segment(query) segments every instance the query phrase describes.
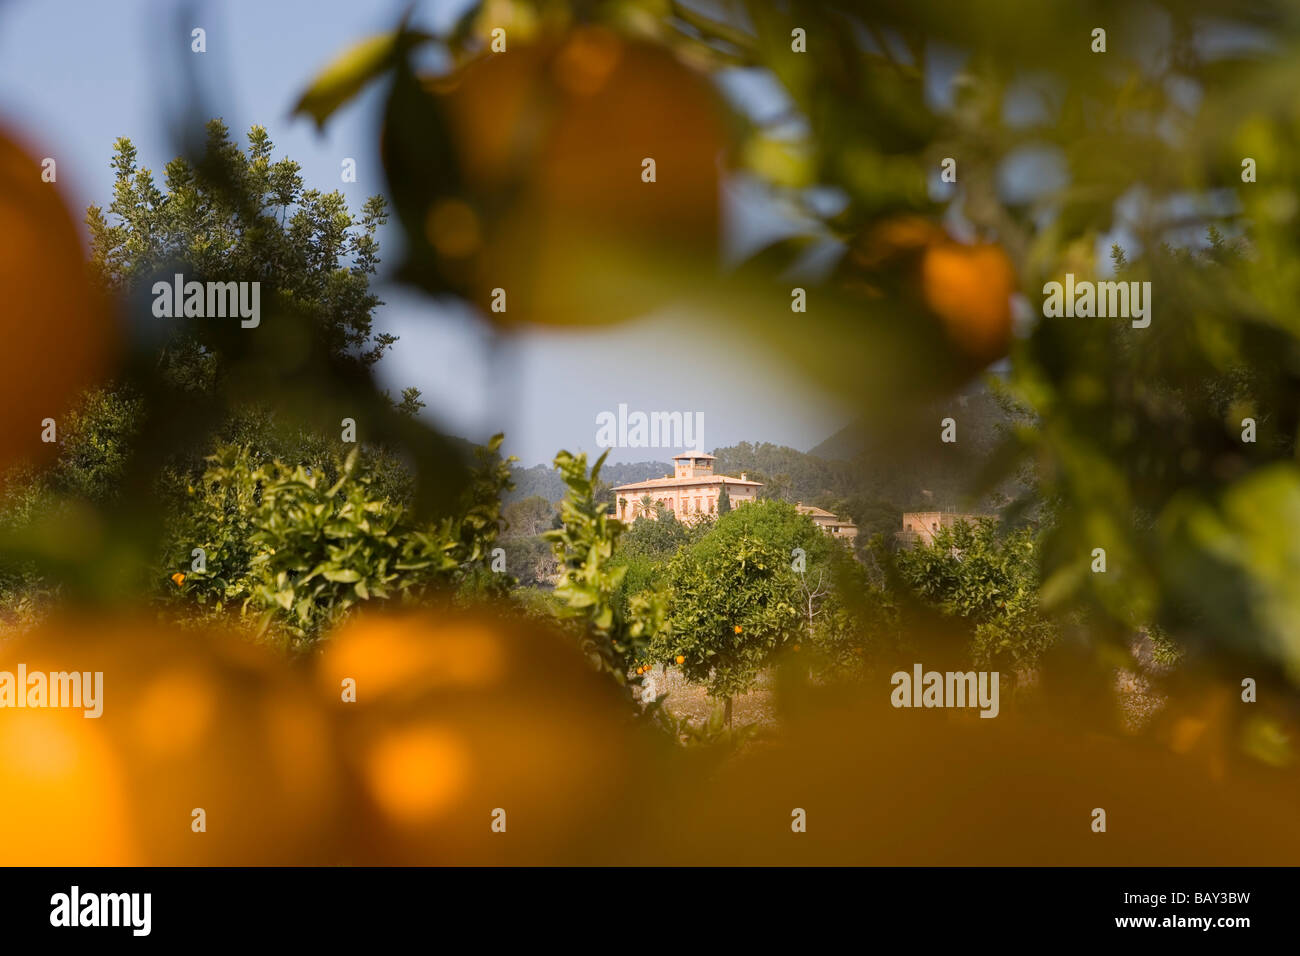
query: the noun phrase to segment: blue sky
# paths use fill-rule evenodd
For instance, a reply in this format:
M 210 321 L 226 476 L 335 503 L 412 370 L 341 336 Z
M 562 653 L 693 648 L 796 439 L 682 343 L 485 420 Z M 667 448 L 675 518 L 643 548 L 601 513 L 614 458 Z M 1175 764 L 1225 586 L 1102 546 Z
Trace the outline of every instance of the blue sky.
M 241 135 L 254 122 L 266 126 L 280 155 L 298 160 L 308 185 L 342 190 L 355 211 L 369 194 L 385 192 L 375 139 L 382 89 L 373 88 L 334 117 L 322 136 L 307 120 L 290 118 L 290 109 L 307 81 L 338 53 L 367 34 L 391 28 L 407 2 L 328 0 L 229 0 L 192 6 L 144 0 L 0 0 L 0 124 L 42 156 L 56 158 L 61 189 L 79 209 L 111 198 L 111 143 L 121 135 L 133 139 L 143 164 L 158 172 L 176 153 L 171 124 L 180 117 L 182 65 L 192 68 L 210 96 L 211 110 Z M 691 317 L 669 311 L 608 330 L 526 333 L 493 351 L 478 316 L 383 283 L 377 325 L 402 337 L 380 366 L 381 382 L 394 391 L 411 384 L 423 390 L 430 419 L 445 431 L 480 440 L 498 429 L 507 431 L 507 449 L 527 465 L 549 461 L 557 449 L 594 451 L 596 414 L 625 402 L 631 410 L 703 411 L 708 448 L 750 439 L 809 449 L 852 418 L 815 385 L 784 370 L 778 358 L 719 334 L 685 349 L 675 329 Z M 740 244 L 761 243 L 783 228 L 775 215 L 733 196 L 727 205 L 732 235 Z M 464 0 L 425 0 L 416 6 L 415 23 L 433 28 L 451 22 Z M 673 452 L 629 448 L 611 453 L 611 460 L 667 459 Z M 190 30 L 197 25 L 207 30 L 207 54 L 190 53 Z M 357 183 L 340 182 L 340 163 L 347 156 L 357 160 Z M 387 265 L 396 264 L 396 225 L 387 226 Z

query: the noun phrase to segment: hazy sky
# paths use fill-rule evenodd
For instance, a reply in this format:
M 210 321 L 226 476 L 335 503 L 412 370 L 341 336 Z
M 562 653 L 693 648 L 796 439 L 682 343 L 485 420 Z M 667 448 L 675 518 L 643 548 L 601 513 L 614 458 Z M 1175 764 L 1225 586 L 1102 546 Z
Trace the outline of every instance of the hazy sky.
M 305 83 L 340 51 L 367 34 L 391 28 L 407 3 L 340 0 L 233 0 L 197 5 L 186 15 L 179 4 L 142 0 L 0 0 L 0 124 L 39 154 L 57 159 L 60 188 L 81 209 L 91 202 L 108 205 L 113 180 L 109 164 L 114 138 L 130 136 L 143 163 L 157 173 L 178 152 L 171 131 L 183 99 L 181 64 L 192 65 L 209 93 L 213 109 L 240 138 L 252 123 L 266 126 L 280 156 L 300 162 L 307 185 L 342 190 L 355 211 L 369 194 L 385 192 L 375 139 L 382 87 L 375 87 L 335 116 L 323 134 L 288 113 Z M 707 448 L 744 440 L 773 442 L 807 450 L 851 419 L 851 412 L 834 404 L 815 384 L 791 377 L 774 357 L 719 339 L 684 348 L 672 328 L 684 318 L 671 311 L 604 331 L 523 333 L 490 356 L 485 328 L 476 315 L 381 282 L 377 325 L 402 337 L 380 366 L 381 382 L 395 392 L 411 384 L 423 390 L 430 419 L 445 431 L 480 440 L 499 428 L 508 432 L 507 449 L 527 465 L 549 461 L 557 449 L 594 450 L 597 414 L 625 402 L 632 410 L 704 412 Z M 733 198 L 724 204 L 733 245 L 768 241 L 782 226 L 772 213 Z M 462 0 L 425 0 L 416 7 L 415 23 L 434 27 L 450 22 Z M 610 460 L 667 459 L 672 451 L 621 448 Z M 207 30 L 207 54 L 190 53 L 190 30 L 197 25 Z M 340 163 L 345 156 L 357 159 L 357 183 L 340 182 Z M 386 227 L 386 267 L 396 263 L 396 223 Z M 733 87 L 759 103 L 766 92 L 741 78 Z

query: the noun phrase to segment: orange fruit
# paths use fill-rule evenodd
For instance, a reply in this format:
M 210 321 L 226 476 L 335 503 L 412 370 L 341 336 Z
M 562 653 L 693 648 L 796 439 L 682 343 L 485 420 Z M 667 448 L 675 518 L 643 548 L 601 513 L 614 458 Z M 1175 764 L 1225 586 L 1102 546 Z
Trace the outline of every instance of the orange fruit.
M 684 664 L 686 658 L 682 655 L 678 655 L 676 658 L 676 664 L 680 665 Z
M 117 333 L 100 298 L 93 291 L 76 221 L 61 197 L 57 184 L 43 182 L 41 161 L 0 131 L 0 294 L 4 302 L 0 323 L 4 344 L 0 351 L 0 466 L 21 457 L 35 461 L 51 456 L 59 445 L 42 441 L 43 419 L 54 418 L 57 434 L 63 416 L 84 389 L 95 384 L 108 370 Z
M 100 717 L 83 716 L 89 705 L 0 711 L 0 863 L 87 865 L 247 865 L 337 862 L 338 814 L 345 791 L 328 722 L 309 686 L 282 660 L 228 635 L 176 633 L 154 623 L 127 620 L 56 622 L 4 645 L 0 669 L 13 674 L 22 662 L 28 672 L 91 674 Z M 194 832 L 194 809 L 204 810 L 206 832 Z
M 627 724 L 626 701 L 606 675 L 593 671 L 577 646 L 533 622 L 481 612 L 438 610 L 411 615 L 358 615 L 327 640 L 315 666 L 322 702 L 337 714 L 343 755 L 359 795 L 359 812 L 352 828 L 352 859 L 359 863 L 401 864 L 617 861 L 614 834 L 626 826 L 628 808 L 650 776 L 639 733 Z M 491 829 L 497 810 L 503 811 L 508 839 Z M 342 682 L 355 681 L 356 702 L 342 700 Z
M 1012 322 L 1011 297 L 1018 286 L 1013 264 L 1000 246 L 993 244 L 964 245 L 950 241 L 930 245 L 923 254 L 920 267 L 923 296 L 927 305 L 941 320 L 950 340 L 972 359 L 986 363 L 1005 355 L 1010 343 Z
M 7 866 L 107 866 L 138 865 L 143 861 L 132 823 L 125 768 L 98 721 L 84 718 L 81 711 L 65 709 L 6 709 L 0 722 L 0 864 Z M 177 825 L 185 826 L 178 808 Z
M 715 266 L 720 229 L 719 156 L 726 142 L 724 113 L 711 82 L 659 45 L 619 35 L 603 27 L 583 26 L 565 35 L 511 47 L 508 55 L 486 55 L 424 85 L 437 98 L 450 130 L 464 184 L 460 194 L 434 196 L 420 224 L 438 275 L 464 292 L 494 320 L 502 323 L 587 324 L 612 322 L 644 313 L 682 290 L 690 277 Z M 506 290 L 506 313 L 488 311 L 495 288 Z M 643 181 L 645 159 L 654 159 L 655 181 Z
M 180 572 L 175 572 L 170 578 L 178 588 L 182 585 L 186 577 L 184 573 Z
M 743 627 L 737 624 L 734 628 L 734 633 L 739 636 L 743 631 Z

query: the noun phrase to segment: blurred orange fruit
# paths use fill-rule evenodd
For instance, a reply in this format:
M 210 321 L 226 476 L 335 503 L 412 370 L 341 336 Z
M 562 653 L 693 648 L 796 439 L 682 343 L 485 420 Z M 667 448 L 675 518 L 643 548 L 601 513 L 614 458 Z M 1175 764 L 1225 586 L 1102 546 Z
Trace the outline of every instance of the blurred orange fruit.
M 680 665 L 684 664 L 686 658 L 682 655 L 678 655 L 676 658 L 676 664 Z
M 171 630 L 148 621 L 95 621 L 57 622 L 4 645 L 0 670 L 73 674 L 102 674 L 98 687 L 99 718 L 83 716 L 86 707 L 0 710 L 0 863 L 57 861 L 72 865 L 233 865 L 338 862 L 338 819 L 345 789 L 328 722 L 309 686 L 283 661 L 230 636 Z M 206 832 L 196 832 L 194 810 L 202 810 Z M 35 859 L 43 845 L 57 852 Z
M 723 112 L 712 84 L 659 45 L 624 37 L 599 26 L 582 26 L 559 38 L 511 47 L 509 55 L 487 55 L 426 84 L 444 108 L 464 181 L 464 195 L 435 199 L 427 213 L 426 234 L 442 275 L 487 309 L 494 288 L 506 290 L 506 312 L 490 314 L 494 321 L 581 324 L 612 322 L 643 313 L 685 289 L 693 275 L 716 266 L 721 201 L 719 163 L 726 140 Z M 646 182 L 646 160 L 654 160 L 654 181 Z
M 572 642 L 527 620 L 460 611 L 357 616 L 326 641 L 316 668 L 322 698 L 336 713 L 344 759 L 359 785 L 363 811 L 353 828 L 352 856 L 360 863 L 614 862 L 627 805 L 649 774 L 624 698 L 615 683 L 593 669 Z M 356 703 L 343 700 L 341 682 L 355 679 Z M 504 811 L 507 839 L 491 828 L 497 810 Z
M 903 302 L 918 300 L 937 318 L 962 367 L 982 366 L 1006 354 L 1010 344 L 1012 325 L 1011 298 L 1018 287 L 1014 266 L 1002 247 L 992 243 L 963 244 L 953 240 L 938 224 L 919 216 L 906 215 L 874 223 L 853 241 L 836 274 L 845 287 L 872 298 L 896 297 Z
M 964 245 L 953 242 L 943 242 L 928 246 L 921 260 L 921 284 L 926 305 L 940 318 L 951 341 L 971 358 L 984 364 L 1005 355 L 1010 343 L 1012 323 L 1011 298 L 1017 287 L 1015 271 L 1009 258 L 999 245 L 991 244 Z
M 435 818 L 464 794 L 472 774 L 472 761 L 465 740 L 434 723 L 398 728 L 380 737 L 366 756 L 365 781 L 381 810 L 400 824 L 418 825 Z
M 186 577 L 184 573 L 180 572 L 175 572 L 170 578 L 178 588 L 182 585 Z
M 735 625 L 734 629 L 734 633 L 738 635 L 743 632 L 743 628 L 739 625 Z
M 78 229 L 55 184 L 42 181 L 42 163 L 0 130 L 0 294 L 4 301 L 0 330 L 5 345 L 0 350 L 0 466 L 20 457 L 35 461 L 52 456 L 58 444 L 42 441 L 43 421 L 49 417 L 61 426 L 62 417 L 84 389 L 95 384 L 108 371 L 116 336 L 105 307 L 93 290 Z
M 135 836 L 125 770 L 98 721 L 85 718 L 81 710 L 53 709 L 3 710 L 0 722 L 0 864 L 7 866 L 106 866 L 137 865 L 144 862 Z M 185 827 L 184 819 L 178 816 L 178 826 Z

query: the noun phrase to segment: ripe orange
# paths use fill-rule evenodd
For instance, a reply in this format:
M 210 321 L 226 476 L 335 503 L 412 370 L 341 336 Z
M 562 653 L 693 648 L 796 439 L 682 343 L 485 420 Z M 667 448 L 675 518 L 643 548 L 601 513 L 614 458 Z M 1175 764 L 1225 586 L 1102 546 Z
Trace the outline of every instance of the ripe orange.
M 676 658 L 676 664 L 680 665 L 684 664 L 686 658 L 682 655 L 678 655 Z
M 571 641 L 528 620 L 441 609 L 424 613 L 355 616 L 327 640 L 316 667 L 322 702 L 336 714 L 343 756 L 355 779 L 361 804 L 350 835 L 354 862 L 396 864 L 612 861 L 613 834 L 626 826 L 627 810 L 651 774 L 638 732 L 627 725 L 625 706 Z M 491 815 L 496 808 L 506 811 L 509 840 L 493 832 Z M 356 698 L 348 703 L 340 693 L 347 678 L 355 682 Z
M 92 288 L 78 228 L 55 183 L 43 182 L 41 161 L 0 132 L 0 290 L 6 303 L 0 315 L 0 333 L 5 345 L 0 350 L 0 465 L 18 458 L 38 459 L 50 456 L 59 446 L 42 440 L 43 420 L 54 418 L 57 436 L 63 412 L 107 371 L 116 335 L 107 312 Z
M 175 572 L 170 578 L 178 588 L 182 585 L 186 577 L 184 573 L 180 572 Z
M 743 630 L 742 626 L 736 625 L 734 628 L 734 633 L 738 635 L 742 634 Z
M 148 620 L 57 621 L 5 644 L 0 669 L 12 673 L 19 661 L 35 672 L 102 674 L 95 693 L 101 716 L 84 718 L 85 707 L 8 710 L 0 724 L 0 864 L 30 863 L 72 865 L 266 865 L 337 860 L 338 816 L 345 792 L 327 720 L 302 676 L 273 656 L 225 634 L 177 634 Z M 193 830 L 195 808 L 204 810 L 206 833 Z
M 424 230 L 439 274 L 468 293 L 486 312 L 496 287 L 507 293 L 506 311 L 488 316 L 501 323 L 589 324 L 619 321 L 651 309 L 714 260 L 719 236 L 720 190 L 718 160 L 728 137 L 717 95 L 707 78 L 684 64 L 669 49 L 587 25 L 560 36 L 511 47 L 509 55 L 486 55 L 424 85 L 440 101 L 465 185 L 461 195 L 436 196 L 425 213 Z M 643 182 L 643 160 L 655 160 L 655 182 Z
M 1006 253 L 997 244 L 964 245 L 950 241 L 928 245 L 921 261 L 921 285 L 926 304 L 941 320 L 950 339 L 958 348 L 980 363 L 990 362 L 1006 354 L 1011 338 L 1011 298 L 1017 286 L 1014 268 Z

